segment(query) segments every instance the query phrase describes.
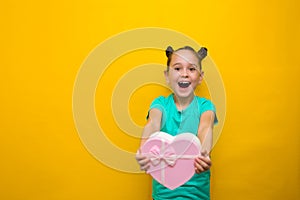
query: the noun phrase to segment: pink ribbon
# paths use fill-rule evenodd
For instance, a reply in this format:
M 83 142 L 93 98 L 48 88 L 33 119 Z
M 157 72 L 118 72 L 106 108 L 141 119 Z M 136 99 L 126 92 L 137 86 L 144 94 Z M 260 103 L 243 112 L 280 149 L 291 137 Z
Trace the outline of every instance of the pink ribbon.
M 160 149 L 157 145 L 155 145 L 150 149 L 149 154 L 150 160 L 154 166 L 158 165 L 161 161 L 164 161 L 167 165 L 172 166 L 174 166 L 176 163 L 177 157 L 174 149 L 169 147 L 170 148 L 162 149 L 164 148 Z

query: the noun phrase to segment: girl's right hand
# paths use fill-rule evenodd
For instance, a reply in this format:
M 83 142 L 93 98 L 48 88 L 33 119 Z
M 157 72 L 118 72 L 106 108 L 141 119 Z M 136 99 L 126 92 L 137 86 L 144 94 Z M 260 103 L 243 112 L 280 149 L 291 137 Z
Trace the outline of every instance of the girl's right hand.
M 150 159 L 146 157 L 148 156 L 146 156 L 141 154 L 139 149 L 138 152 L 136 154 L 136 159 L 139 165 L 140 165 L 140 169 L 146 171 L 149 169 L 150 165 Z

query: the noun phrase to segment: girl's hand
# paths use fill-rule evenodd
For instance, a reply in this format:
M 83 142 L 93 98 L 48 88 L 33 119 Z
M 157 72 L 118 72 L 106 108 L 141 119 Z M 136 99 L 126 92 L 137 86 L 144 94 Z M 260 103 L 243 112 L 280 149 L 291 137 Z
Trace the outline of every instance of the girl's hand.
M 195 168 L 195 172 L 198 174 L 205 171 L 209 170 L 212 164 L 210 159 L 206 152 L 202 152 L 201 155 L 195 158 L 195 162 L 194 164 Z
M 138 150 L 138 152 L 136 154 L 136 159 L 139 165 L 140 165 L 140 169 L 146 171 L 149 169 L 150 165 L 150 159 L 140 153 L 140 150 Z

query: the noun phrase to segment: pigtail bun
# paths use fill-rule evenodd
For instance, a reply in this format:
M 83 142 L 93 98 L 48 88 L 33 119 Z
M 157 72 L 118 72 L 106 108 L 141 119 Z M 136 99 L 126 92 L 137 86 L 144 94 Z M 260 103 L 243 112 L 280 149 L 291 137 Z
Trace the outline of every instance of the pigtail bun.
M 168 46 L 165 52 L 166 52 L 166 55 L 169 59 L 169 57 L 174 51 L 172 47 L 170 46 Z
M 201 47 L 201 49 L 197 52 L 200 58 L 200 60 L 203 60 L 207 55 L 207 51 L 208 51 L 206 47 Z

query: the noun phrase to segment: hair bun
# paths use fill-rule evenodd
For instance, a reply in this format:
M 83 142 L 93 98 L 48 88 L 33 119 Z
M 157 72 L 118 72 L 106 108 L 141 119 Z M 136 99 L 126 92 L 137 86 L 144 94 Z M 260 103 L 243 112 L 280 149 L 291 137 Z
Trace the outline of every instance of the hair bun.
M 203 60 L 207 55 L 207 51 L 208 51 L 206 47 L 201 47 L 201 48 L 198 52 L 198 54 L 200 58 L 200 60 Z
M 168 46 L 165 52 L 166 52 L 166 55 L 169 59 L 169 57 L 174 51 L 172 47 L 170 46 Z

